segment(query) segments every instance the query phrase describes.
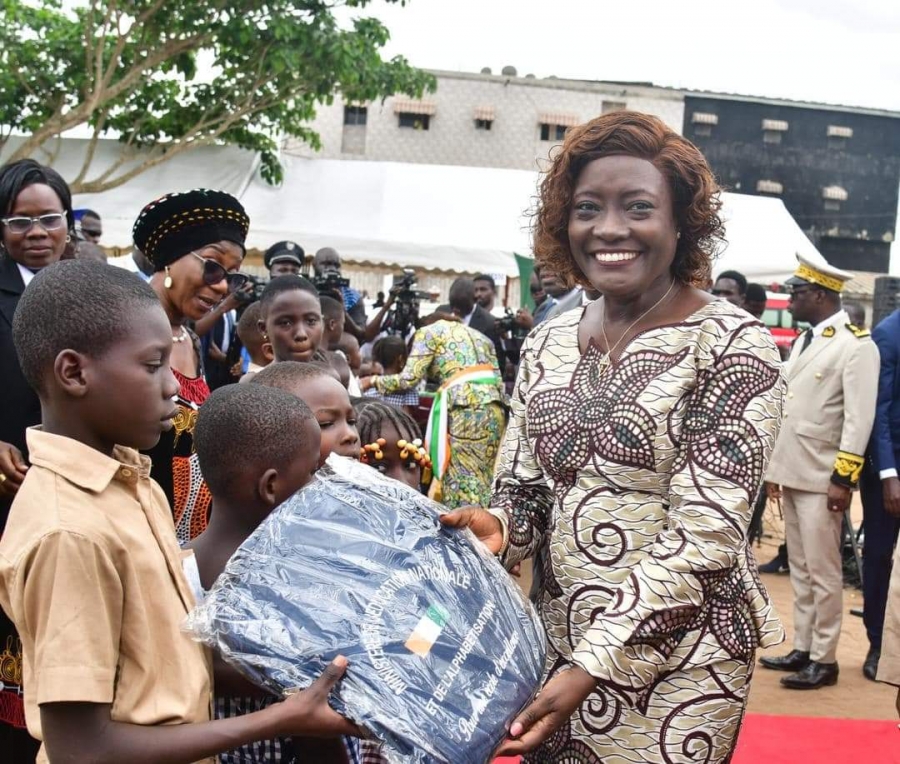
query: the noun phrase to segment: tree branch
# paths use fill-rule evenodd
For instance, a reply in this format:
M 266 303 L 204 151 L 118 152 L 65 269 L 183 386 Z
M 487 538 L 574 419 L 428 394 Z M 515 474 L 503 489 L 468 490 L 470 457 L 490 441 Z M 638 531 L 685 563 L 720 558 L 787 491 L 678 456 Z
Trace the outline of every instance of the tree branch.
M 127 144 L 123 149 L 118 158 L 97 178 L 89 183 L 82 185 L 91 185 L 91 183 L 100 184 L 105 184 L 110 177 L 131 158 L 136 154 L 136 150 Z
M 155 149 L 151 150 L 150 155 L 142 162 L 121 175 L 115 177 L 111 176 L 137 153 L 126 148 L 115 162 L 98 177 L 90 181 L 72 185 L 73 193 L 97 193 L 118 187 L 144 172 L 191 149 L 212 144 L 239 121 L 245 117 L 271 107 L 281 101 L 281 94 L 276 94 L 263 101 L 253 104 L 253 93 L 251 92 L 245 102 L 245 107 L 230 112 L 220 122 L 217 128 L 204 135 L 199 134 L 215 123 L 215 120 L 199 123 L 178 140 L 168 144 L 154 156 Z
M 166 161 L 183 150 L 175 150 L 174 145 L 172 152 L 160 149 L 158 153 L 151 149 L 151 156 L 127 172 L 111 180 L 102 180 L 107 173 L 97 179 L 81 184 L 78 188 L 72 187 L 73 193 L 97 193 L 118 187 L 144 172 Z M 116 161 L 118 166 L 123 165 L 125 161 Z
M 49 138 L 58 133 L 57 130 L 46 127 L 34 132 L 29 138 L 25 140 L 7 161 L 9 162 L 28 157 L 40 148 Z M 66 95 L 62 92 L 59 96 L 57 105 L 53 113 L 44 124 L 52 124 L 52 123 L 61 117 L 65 104 Z
M 114 0 L 110 0 L 109 5 L 100 26 L 100 35 L 94 57 L 92 85 L 90 95 L 86 100 L 90 103 L 96 102 L 99 96 L 99 88 L 103 75 L 103 62 L 105 49 L 105 45 L 113 15 L 116 9 L 116 4 Z
M 27 146 L 29 154 L 48 139 L 84 123 L 96 109 L 104 106 L 135 86 L 143 76 L 146 70 L 155 68 L 168 59 L 196 46 L 200 46 L 212 38 L 210 33 L 168 43 L 153 54 L 148 56 L 129 70 L 128 74 L 98 97 L 87 100 L 63 115 L 61 108 L 45 121 L 43 126 L 33 133 L 21 150 Z
M 212 33 L 206 33 L 191 37 L 169 42 L 137 63 L 116 83 L 109 87 L 104 100 L 114 100 L 137 84 L 148 69 L 154 69 L 166 61 L 188 50 L 199 47 L 212 40 Z
M 17 79 L 22 86 L 33 98 L 38 98 L 36 93 L 23 76 L 20 67 L 13 67 L 14 73 Z
M 97 0 L 91 0 L 90 6 L 85 13 L 85 23 L 83 39 L 84 55 L 84 68 L 86 73 L 91 72 L 91 63 L 93 59 L 93 40 L 95 28 L 94 22 L 97 9 Z M 89 97 L 90 91 L 90 87 L 86 76 L 82 96 L 85 98 Z
M 59 155 L 62 144 L 62 140 L 61 136 L 57 136 L 55 140 L 55 148 L 48 150 L 43 144 L 40 148 L 47 158 L 43 164 L 50 165 L 54 164 Z
M 84 180 L 93 161 L 100 136 L 103 131 L 104 126 L 109 113 L 108 109 L 104 109 L 100 114 L 94 127 L 93 132 L 86 151 L 82 166 L 77 176 L 72 182 L 73 186 L 79 184 Z
M 108 62 L 105 62 L 98 73 L 98 79 L 95 94 L 99 97 L 107 88 L 118 67 L 122 53 L 128 40 L 128 32 L 122 33 L 121 28 L 123 13 L 116 14 L 114 27 L 116 32 L 114 46 L 110 53 Z

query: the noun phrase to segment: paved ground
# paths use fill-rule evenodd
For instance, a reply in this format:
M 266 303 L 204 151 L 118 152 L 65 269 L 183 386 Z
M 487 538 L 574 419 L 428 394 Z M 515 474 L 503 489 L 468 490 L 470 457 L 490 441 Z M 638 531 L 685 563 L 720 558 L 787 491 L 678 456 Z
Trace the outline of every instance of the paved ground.
M 858 589 L 846 588 L 844 592 L 844 616 L 838 652 L 838 661 L 841 673 L 837 685 L 813 691 L 793 691 L 782 688 L 779 683 L 782 673 L 757 667 L 751 688 L 749 712 L 768 714 L 863 719 L 896 719 L 896 688 L 872 682 L 864 678 L 861 670 L 868 648 L 868 642 L 861 618 L 849 614 L 852 608 L 862 608 L 862 594 Z M 762 654 L 779 655 L 792 649 L 792 593 L 789 577 L 785 575 L 764 575 L 763 580 L 788 633 L 787 640 L 781 647 L 768 650 Z M 776 540 L 764 539 L 762 547 L 755 550 L 761 562 L 766 562 L 775 555 Z

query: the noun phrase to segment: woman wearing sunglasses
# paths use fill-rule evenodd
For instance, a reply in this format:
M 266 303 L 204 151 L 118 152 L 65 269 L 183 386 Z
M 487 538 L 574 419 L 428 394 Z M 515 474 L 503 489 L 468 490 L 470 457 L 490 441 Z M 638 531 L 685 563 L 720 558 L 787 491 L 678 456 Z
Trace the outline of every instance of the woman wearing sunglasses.
M 133 241 L 153 265 L 155 271 L 150 282 L 171 321 L 173 345 L 171 366 L 181 386 L 176 402 L 179 410 L 173 429 L 164 434 L 159 443 L 149 454 L 153 463 L 152 476 L 164 489 L 172 506 L 179 542 L 186 542 L 205 530 L 209 516 L 210 496 L 201 476 L 193 446 L 193 432 L 199 407 L 210 394 L 203 372 L 199 340 L 189 325 L 203 318 L 221 302 L 247 282 L 248 276 L 238 273 L 245 253 L 244 244 L 250 221 L 239 201 L 225 192 L 198 189 L 189 192 L 169 194 L 147 205 L 140 214 L 133 228 Z

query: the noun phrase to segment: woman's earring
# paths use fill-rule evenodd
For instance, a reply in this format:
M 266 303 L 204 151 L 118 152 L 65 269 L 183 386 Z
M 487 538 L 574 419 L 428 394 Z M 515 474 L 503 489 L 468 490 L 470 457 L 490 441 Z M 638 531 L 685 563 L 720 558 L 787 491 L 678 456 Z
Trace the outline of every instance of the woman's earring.
M 72 239 L 71 235 L 67 235 L 65 241 L 67 242 L 65 243 L 70 243 Z
M 680 239 L 681 237 L 681 233 L 682 232 L 678 231 L 676 233 L 676 239 Z
M 164 282 L 164 287 L 167 289 L 171 289 L 173 282 L 171 276 L 169 272 L 169 267 L 166 265 L 165 270 L 166 276 Z

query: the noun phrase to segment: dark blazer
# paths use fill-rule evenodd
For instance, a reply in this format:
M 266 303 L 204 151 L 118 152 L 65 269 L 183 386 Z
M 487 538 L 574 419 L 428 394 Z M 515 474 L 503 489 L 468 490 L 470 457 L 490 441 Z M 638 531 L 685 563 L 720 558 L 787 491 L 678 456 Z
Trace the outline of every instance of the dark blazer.
M 879 349 L 880 367 L 875 419 L 869 446 L 869 453 L 877 472 L 888 469 L 897 469 L 900 462 L 900 310 L 894 312 L 878 324 L 872 332 L 872 338 Z
M 26 381 L 22 373 L 12 339 L 12 322 L 16 307 L 25 287 L 16 263 L 6 256 L 0 256 L 0 381 L 0 440 L 14 445 L 27 457 L 25 438 L 26 428 L 41 423 L 41 411 L 38 397 Z M 0 500 L 0 534 L 5 524 L 11 502 L 4 498 Z
M 16 263 L 5 255 L 0 260 L 0 377 L 3 381 L 0 399 L 0 441 L 10 442 L 26 454 L 25 431 L 28 427 L 39 424 L 41 420 L 40 404 L 37 395 L 28 384 L 22 374 L 12 337 L 12 322 L 16 307 L 25 287 Z
M 491 341 L 495 348 L 500 369 L 502 374 L 505 364 L 505 353 L 500 335 L 496 323 L 496 319 L 492 316 L 490 312 L 477 305 L 468 325 L 468 326 L 486 336 Z M 452 313 L 453 311 L 450 305 L 440 305 L 436 312 Z

